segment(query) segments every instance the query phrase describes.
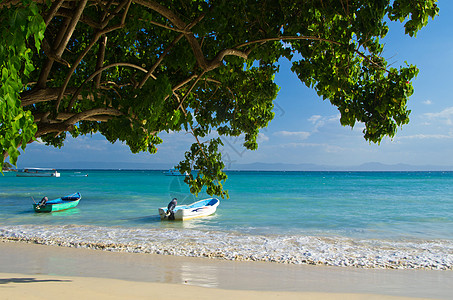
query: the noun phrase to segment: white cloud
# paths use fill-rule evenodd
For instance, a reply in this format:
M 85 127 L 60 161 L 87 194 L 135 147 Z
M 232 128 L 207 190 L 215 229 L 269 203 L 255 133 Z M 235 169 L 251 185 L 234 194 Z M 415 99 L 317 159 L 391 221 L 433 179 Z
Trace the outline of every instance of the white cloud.
M 275 135 L 286 137 L 289 137 L 298 139 L 303 140 L 307 139 L 311 134 L 312 133 L 302 131 L 300 132 L 281 131 L 280 131 L 276 132 L 273 134 Z
M 259 133 L 258 136 L 257 140 L 259 144 L 261 142 L 269 141 L 269 137 L 267 136 L 263 133 Z
M 327 116 L 327 121 L 330 122 L 338 122 L 340 119 L 341 115 L 339 112 L 338 114 L 328 117 Z
M 312 116 L 307 120 L 313 123 L 314 124 L 315 124 L 324 117 L 321 116 L 319 115 L 314 115 Z
M 426 113 L 423 115 L 429 119 L 436 120 L 442 123 L 443 124 L 449 125 L 453 125 L 453 107 L 449 107 L 437 113 Z
M 71 138 L 66 139 L 64 143 L 65 147 L 70 147 L 73 149 L 80 151 L 90 150 L 93 151 L 107 151 L 107 149 L 111 147 L 111 143 L 105 139 L 99 139 L 100 135 L 96 137 L 88 135 L 89 136 L 80 136 L 76 138 L 69 137 Z M 120 142 L 116 142 L 115 145 L 117 146 L 123 144 Z
M 400 140 L 405 139 L 453 139 L 453 134 L 449 133 L 451 134 L 419 134 L 407 136 L 401 136 L 394 139 Z
M 362 133 L 365 128 L 366 128 L 365 123 L 360 122 L 356 122 L 356 123 L 352 129 L 354 131 Z
M 329 123 L 337 123 L 340 118 L 340 114 L 336 114 L 336 115 L 327 116 L 315 115 L 311 116 L 308 120 L 309 121 L 314 125 L 314 129 L 313 132 L 317 132 L 319 128 L 320 128 L 324 126 Z
M 427 105 L 431 105 L 432 103 L 432 101 L 428 99 L 428 100 L 423 101 L 423 104 Z
M 45 145 L 45 144 L 42 140 L 41 138 L 37 138 L 36 143 L 38 144 Z

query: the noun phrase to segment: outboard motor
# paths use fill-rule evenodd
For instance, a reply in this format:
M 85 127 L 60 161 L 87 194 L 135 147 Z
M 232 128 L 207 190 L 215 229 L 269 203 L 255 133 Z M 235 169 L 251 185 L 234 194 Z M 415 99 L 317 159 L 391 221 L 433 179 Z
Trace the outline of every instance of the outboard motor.
M 171 202 L 168 204 L 167 211 L 166 215 L 169 220 L 173 220 L 175 219 L 174 214 L 174 208 L 176 207 L 177 203 L 177 198 L 173 198 Z
M 41 201 L 38 203 L 38 207 L 45 206 L 48 200 L 48 199 L 47 197 L 43 197 Z

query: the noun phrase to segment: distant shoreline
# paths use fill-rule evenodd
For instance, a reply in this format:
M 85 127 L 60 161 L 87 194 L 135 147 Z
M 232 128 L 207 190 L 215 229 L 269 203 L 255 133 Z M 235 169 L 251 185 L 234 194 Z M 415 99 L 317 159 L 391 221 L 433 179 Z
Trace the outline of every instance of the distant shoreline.
M 435 169 L 409 170 L 352 170 L 354 169 L 348 170 L 309 170 L 277 170 L 255 169 L 228 169 L 222 170 L 225 172 L 314 172 L 312 173 L 321 172 L 329 172 L 348 173 L 352 172 L 361 173 L 401 173 L 408 172 L 406 173 L 429 172 L 453 172 L 453 166 L 451 169 L 439 170 Z M 142 168 L 60 168 L 54 168 L 63 171 L 162 171 L 160 172 L 168 171 L 168 169 Z M 22 168 L 17 169 L 3 170 L 5 172 L 11 171 L 12 172 L 16 172 Z
M 453 171 L 453 166 L 426 165 L 394 164 L 387 164 L 376 162 L 365 163 L 358 165 L 345 165 L 341 166 L 312 164 L 308 163 L 297 164 L 279 163 L 265 163 L 259 162 L 244 164 L 231 163 L 225 162 L 225 171 L 276 171 L 299 172 L 359 172 L 363 171 L 368 172 L 406 172 Z M 62 170 L 150 170 L 163 171 L 174 167 L 177 162 L 175 164 L 169 163 L 154 163 L 120 162 L 90 162 L 86 161 L 74 162 L 44 162 L 32 163 L 19 161 L 18 169 L 29 167 L 50 167 Z

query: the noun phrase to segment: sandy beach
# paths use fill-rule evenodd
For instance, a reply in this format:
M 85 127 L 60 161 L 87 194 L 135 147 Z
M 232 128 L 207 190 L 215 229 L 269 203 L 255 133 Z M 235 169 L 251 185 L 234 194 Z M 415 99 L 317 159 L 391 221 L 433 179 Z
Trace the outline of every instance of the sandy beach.
M 0 299 L 51 299 L 63 297 L 67 299 L 167 299 L 171 297 L 181 297 L 185 299 L 368 299 L 449 299 L 452 293 L 453 271 L 363 269 L 335 267 L 279 264 L 275 263 L 224 261 L 211 259 L 132 253 L 122 253 L 52 246 L 46 246 L 27 243 L 1 241 L 0 246 Z
M 290 292 L 227 290 L 172 284 L 136 282 L 112 279 L 45 275 L 36 275 L 32 277 L 23 274 L 5 273 L 0 273 L 0 283 L 1 299 L 124 299 L 169 299 L 173 298 L 188 299 L 220 299 L 249 299 L 253 300 L 289 299 L 352 299 L 410 299 L 412 298 L 361 294 L 351 294 L 300 292 Z

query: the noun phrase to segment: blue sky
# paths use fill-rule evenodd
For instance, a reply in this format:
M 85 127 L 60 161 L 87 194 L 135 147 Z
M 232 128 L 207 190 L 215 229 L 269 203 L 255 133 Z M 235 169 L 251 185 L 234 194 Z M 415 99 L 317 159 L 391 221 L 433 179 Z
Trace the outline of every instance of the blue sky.
M 403 26 L 399 23 L 392 23 L 389 34 L 384 41 L 386 45 L 383 55 L 395 67 L 403 66 L 405 61 L 418 67 L 420 72 L 414 83 L 415 92 L 409 101 L 408 106 L 411 110 L 410 123 L 399 129 L 394 139 L 385 138 L 380 145 L 370 144 L 364 140 L 362 133 L 363 127 L 360 123 L 353 128 L 340 126 L 338 111 L 330 103 L 319 98 L 314 91 L 305 87 L 290 70 L 290 63 L 283 62 L 276 80 L 281 89 L 275 103 L 275 117 L 269 126 L 261 131 L 258 151 L 244 151 L 241 140 L 234 138 L 224 140 L 225 146 L 221 151 L 228 167 L 257 162 L 297 164 L 312 164 L 336 166 L 353 166 L 371 162 L 378 162 L 384 164 L 399 164 L 453 166 L 453 24 L 453 2 L 448 0 L 440 0 L 438 4 L 440 8 L 439 16 L 433 20 L 413 38 L 405 35 Z M 58 149 L 37 143 L 30 144 L 19 158 L 18 167 L 51 167 L 62 162 L 71 163 L 73 168 L 87 167 L 80 162 L 92 163 L 101 162 L 114 168 L 121 162 L 135 167 L 140 164 L 171 167 L 182 159 L 185 151 L 193 141 L 193 137 L 183 133 L 160 134 L 164 141 L 155 155 L 144 153 L 132 154 L 127 146 L 120 143 L 110 144 L 101 135 L 96 135 L 66 140 L 64 148 Z

